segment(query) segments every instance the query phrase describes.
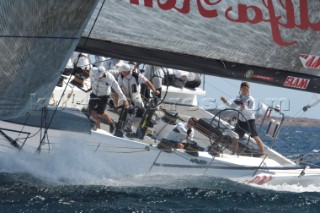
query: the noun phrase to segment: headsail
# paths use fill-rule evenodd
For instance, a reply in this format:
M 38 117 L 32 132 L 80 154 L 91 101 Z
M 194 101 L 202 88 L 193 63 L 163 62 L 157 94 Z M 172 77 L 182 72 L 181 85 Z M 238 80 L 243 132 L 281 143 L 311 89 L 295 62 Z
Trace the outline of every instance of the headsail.
M 0 42 L 1 55 L 0 62 L 0 103 L 1 107 L 0 114 L 1 119 L 10 118 L 26 112 L 35 107 L 46 105 L 70 55 L 76 46 L 87 23 L 96 6 L 97 1 L 78 0 L 34 0 L 30 1 L 20 0 L 0 1 L 0 29 L 1 27 Z
M 238 79 L 289 88 L 320 93 L 319 81 L 320 53 L 320 2 L 311 0 L 241 0 L 230 1 L 222 0 L 210 1 L 170 0 L 164 1 L 142 0 L 119 1 L 107 0 L 102 11 L 88 40 L 89 28 L 87 26 L 77 50 L 99 55 L 104 55 L 123 58 L 152 64 L 172 67 L 224 77 Z M 82 48 L 85 40 L 86 46 Z

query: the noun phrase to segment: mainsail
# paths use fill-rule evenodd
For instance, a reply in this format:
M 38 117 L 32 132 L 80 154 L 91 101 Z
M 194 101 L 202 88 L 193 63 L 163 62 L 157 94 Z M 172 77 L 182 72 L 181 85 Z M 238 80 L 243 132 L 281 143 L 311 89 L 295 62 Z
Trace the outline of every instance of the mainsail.
M 134 0 L 122 1 L 106 0 L 102 10 L 91 33 L 91 24 L 87 27 L 79 44 L 77 50 L 91 53 L 158 65 L 224 77 L 244 80 L 294 89 L 320 93 L 319 81 L 320 55 L 319 49 L 320 43 L 320 1 L 312 0 L 236 0 L 232 1 L 222 0 L 209 1 L 191 0 L 168 0 L 164 1 L 142 0 Z
M 69 57 L 76 46 L 90 17 L 94 10 L 97 4 L 97 0 L 32 0 L 4 0 L 0 2 L 0 29 L 1 27 L 0 42 L 1 55 L 0 62 L 0 103 L 1 107 L 0 114 L 1 119 L 9 118 L 20 115 L 38 107 L 46 106 L 53 90 L 64 67 Z

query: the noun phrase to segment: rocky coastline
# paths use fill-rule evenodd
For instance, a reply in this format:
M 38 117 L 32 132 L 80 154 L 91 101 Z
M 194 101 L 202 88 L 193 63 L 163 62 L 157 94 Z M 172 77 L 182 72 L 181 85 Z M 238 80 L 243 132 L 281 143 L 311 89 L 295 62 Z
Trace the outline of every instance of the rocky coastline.
M 320 126 L 320 121 L 319 119 L 315 119 L 299 117 L 286 117 L 284 120 L 283 125 L 286 126 Z M 275 119 L 273 120 L 281 121 L 281 118 L 277 117 L 272 117 L 269 119 Z M 258 117 L 256 120 L 257 122 L 255 123 L 260 124 L 262 117 Z M 265 123 L 267 122 L 266 120 Z

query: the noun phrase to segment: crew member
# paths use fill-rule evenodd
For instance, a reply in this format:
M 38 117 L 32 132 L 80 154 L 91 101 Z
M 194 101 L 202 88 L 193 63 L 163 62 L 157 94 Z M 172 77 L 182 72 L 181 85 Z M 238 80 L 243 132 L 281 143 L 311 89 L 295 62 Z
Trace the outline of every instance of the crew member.
M 118 94 L 125 107 L 128 108 L 129 106 L 126 96 L 123 93 L 118 83 L 115 79 L 113 75 L 105 70 L 104 66 L 99 66 L 98 68 L 94 67 L 91 69 L 90 74 L 91 85 L 92 89 L 92 93 L 90 94 L 89 109 L 92 115 L 96 122 L 96 128 L 100 128 L 100 117 L 102 117 L 109 123 L 110 127 L 110 132 L 113 132 L 114 128 L 114 125 L 112 120 L 109 116 L 105 111 L 111 91 L 111 88 Z

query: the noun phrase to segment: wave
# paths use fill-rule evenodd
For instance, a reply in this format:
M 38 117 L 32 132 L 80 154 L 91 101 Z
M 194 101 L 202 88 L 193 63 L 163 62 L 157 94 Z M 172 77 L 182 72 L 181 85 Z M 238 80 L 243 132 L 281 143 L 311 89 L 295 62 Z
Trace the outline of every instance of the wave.
M 320 204 L 320 192 L 306 192 L 300 193 L 298 188 L 290 186 L 293 192 L 283 191 L 278 191 L 286 188 L 272 188 L 266 189 L 242 184 L 223 179 L 202 176 L 200 177 L 179 177 L 155 175 L 153 176 L 144 176 L 122 179 L 112 179 L 104 178 L 94 184 L 78 185 L 66 184 L 54 185 L 47 183 L 40 179 L 26 173 L 18 173 L 14 174 L 0 173 L 0 192 L 1 202 L 0 209 L 9 212 L 17 212 L 22 209 L 31 211 L 40 209 L 44 211 L 50 210 L 79 211 L 139 211 L 166 212 L 170 211 L 183 212 L 192 212 L 196 211 L 205 212 L 225 211 L 246 212 L 255 212 L 259 211 L 266 212 L 278 211 L 293 212 L 303 211 L 310 212 L 317 212 Z M 9 203 L 11 205 L 3 205 Z
M 304 187 L 297 185 L 290 185 L 272 186 L 264 185 L 263 187 L 256 185 L 248 185 L 242 184 L 228 180 L 204 176 L 186 176 L 174 175 L 166 176 L 159 174 L 144 174 L 132 177 L 123 177 L 123 175 L 118 173 L 117 168 L 108 164 L 98 156 L 92 152 L 80 146 L 76 148 L 73 146 L 65 146 L 62 150 L 56 151 L 55 155 L 35 155 L 21 152 L 19 155 L 8 155 L 4 154 L 0 155 L 0 164 L 1 184 L 9 181 L 21 183 L 36 183 L 41 185 L 45 184 L 53 186 L 66 185 L 94 185 L 125 187 L 157 187 L 165 189 L 180 189 L 189 188 L 229 190 L 230 187 L 245 192 L 250 191 L 265 190 L 295 192 L 299 193 L 304 192 L 320 192 L 320 186 L 312 186 Z

